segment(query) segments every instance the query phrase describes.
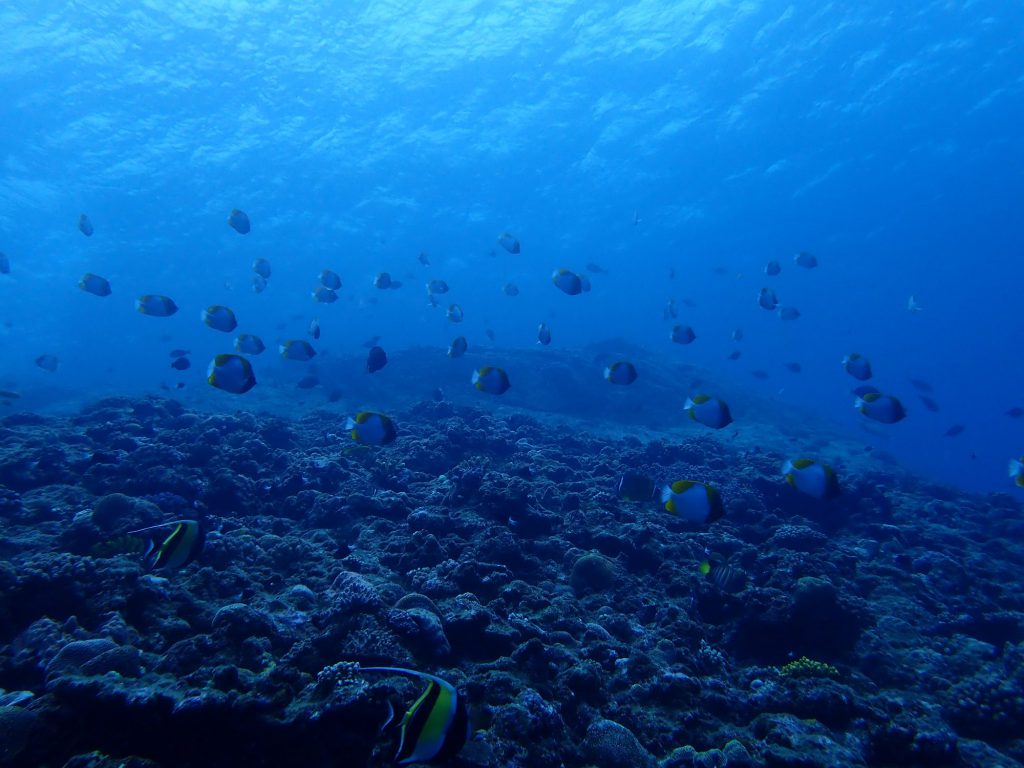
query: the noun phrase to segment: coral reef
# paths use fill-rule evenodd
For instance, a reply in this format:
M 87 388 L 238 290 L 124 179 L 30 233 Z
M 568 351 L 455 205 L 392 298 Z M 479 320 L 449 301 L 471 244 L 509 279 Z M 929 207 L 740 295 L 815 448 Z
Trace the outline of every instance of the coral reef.
M 1012 522 L 1021 508 L 1007 497 L 970 498 L 910 477 L 841 442 L 830 447 L 845 493 L 822 503 L 792 493 L 777 475 L 784 455 L 755 426 L 733 439 L 689 432 L 653 436 L 650 442 L 445 402 L 413 404 L 393 415 L 401 438 L 383 449 L 356 445 L 337 435 L 337 414 L 315 412 L 291 421 L 251 413 L 207 414 L 158 398 L 107 398 L 70 417 L 6 418 L 0 465 L 0 766 L 338 765 L 376 765 L 394 755 L 393 736 L 378 733 L 390 701 L 412 703 L 421 689 L 415 682 L 362 674 L 357 666 L 397 666 L 433 672 L 457 686 L 469 702 L 476 734 L 455 760 L 456 765 L 653 767 L 754 766 L 1016 765 L 1024 756 L 1024 598 L 1018 586 L 1023 545 Z M 625 470 L 647 472 L 657 482 L 689 476 L 719 487 L 727 514 L 709 527 L 675 518 L 657 504 L 620 500 L 615 483 Z M 199 520 L 207 542 L 197 561 L 179 569 L 147 572 L 128 532 L 177 518 Z M 725 590 L 699 568 L 710 552 L 743 576 L 737 589 Z

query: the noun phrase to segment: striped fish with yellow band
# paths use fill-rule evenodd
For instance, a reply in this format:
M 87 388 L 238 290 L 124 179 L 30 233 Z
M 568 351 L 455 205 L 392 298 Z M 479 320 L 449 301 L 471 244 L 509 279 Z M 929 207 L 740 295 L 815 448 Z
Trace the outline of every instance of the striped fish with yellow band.
M 400 740 L 394 762 L 399 765 L 410 765 L 418 763 L 436 763 L 451 759 L 461 750 L 472 734 L 472 728 L 464 698 L 454 686 L 439 677 L 409 669 L 393 667 L 362 667 L 361 671 L 399 674 L 418 678 L 427 682 L 427 687 L 419 698 L 408 709 L 400 723 Z
M 746 575 L 740 570 L 729 565 L 718 555 L 709 555 L 708 559 L 704 560 L 699 567 L 700 574 L 718 589 L 727 593 L 736 593 L 742 591 L 746 583 Z
M 202 550 L 205 543 L 205 533 L 200 523 L 193 520 L 178 520 L 128 532 L 131 535 L 150 533 L 148 543 L 143 554 L 143 562 L 147 569 L 152 570 L 163 569 L 176 570 L 195 560 Z M 154 532 L 170 529 L 170 533 L 161 539 Z

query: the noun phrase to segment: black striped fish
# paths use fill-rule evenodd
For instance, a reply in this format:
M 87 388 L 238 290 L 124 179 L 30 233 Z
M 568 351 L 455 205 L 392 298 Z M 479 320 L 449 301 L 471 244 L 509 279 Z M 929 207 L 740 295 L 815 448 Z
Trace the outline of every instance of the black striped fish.
M 193 561 L 202 550 L 205 540 L 205 533 L 198 521 L 190 520 L 180 520 L 161 524 L 128 532 L 131 535 L 168 528 L 172 528 L 171 533 L 161 540 L 151 534 L 143 556 L 143 562 L 149 570 L 162 569 L 176 570 Z
M 404 668 L 386 667 L 362 667 L 360 671 L 373 671 L 406 675 L 419 678 L 427 682 L 427 687 L 422 694 L 410 707 L 403 717 L 400 727 L 400 743 L 393 761 L 399 765 L 439 762 L 454 757 L 462 748 L 471 735 L 471 725 L 465 701 L 454 686 L 440 678 L 429 674 Z
M 699 567 L 700 573 L 722 592 L 735 593 L 742 591 L 746 584 L 746 576 L 742 571 L 723 562 L 716 556 L 712 556 L 707 560 L 703 561 Z

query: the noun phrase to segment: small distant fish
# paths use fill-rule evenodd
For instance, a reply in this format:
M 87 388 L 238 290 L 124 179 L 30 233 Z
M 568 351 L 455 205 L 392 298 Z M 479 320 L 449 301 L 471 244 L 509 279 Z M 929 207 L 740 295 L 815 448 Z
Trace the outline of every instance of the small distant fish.
M 553 274 L 552 278 L 554 285 L 568 295 L 578 295 L 591 289 L 589 280 L 584 276 L 579 275 L 564 268 L 556 270 Z
M 497 237 L 498 244 L 508 252 L 512 254 L 520 254 L 520 243 L 518 239 L 505 231 Z
M 439 294 L 444 294 L 449 291 L 449 287 L 444 280 L 434 279 L 425 284 L 428 295 Z
M 78 227 L 82 234 L 90 238 L 94 232 L 94 228 L 88 216 L 84 213 L 80 215 L 78 222 Z
M 91 273 L 86 273 L 80 280 L 78 285 L 80 289 L 91 294 L 102 297 L 111 295 L 111 287 L 109 281 L 102 277 Z
M 738 342 L 742 340 L 744 336 L 743 328 L 736 327 L 732 332 L 731 337 L 734 342 Z
M 319 376 L 315 373 L 310 373 L 301 378 L 296 384 L 296 387 L 302 389 L 310 389 L 314 388 L 320 384 Z
M 259 294 L 263 292 L 268 287 L 268 280 L 259 274 L 254 274 L 251 280 L 251 284 L 253 292 Z
M 169 352 L 169 357 L 174 358 L 178 358 L 186 356 L 192 353 L 187 349 L 178 349 L 174 349 Z
M 0 274 L 10 274 L 10 261 L 6 254 L 0 252 Z
M 254 260 L 252 264 L 252 272 L 268 281 L 271 276 L 271 263 L 265 258 L 260 257 Z
M 934 390 L 931 384 L 923 379 L 911 378 L 910 382 L 914 388 L 921 392 L 930 393 Z
M 393 667 L 363 667 L 360 671 L 372 671 L 413 676 L 427 682 L 427 687 L 406 712 L 401 721 L 398 751 L 392 759 L 395 764 L 403 766 L 422 763 L 447 763 L 457 755 L 472 735 L 472 726 L 464 696 L 453 686 L 441 678 L 409 669 Z
M 390 274 L 386 272 L 379 272 L 374 279 L 373 284 L 375 288 L 383 290 L 390 289 L 392 286 L 392 280 Z
M 421 251 L 418 257 L 419 263 L 424 266 L 430 266 L 431 262 L 429 256 L 426 252 Z
M 337 301 L 338 296 L 335 290 L 323 286 L 319 286 L 311 293 L 315 302 L 331 304 Z
M 704 394 L 699 394 L 685 400 L 684 411 L 688 412 L 690 418 L 706 426 L 716 429 L 721 429 L 729 425 L 733 421 L 729 407 L 724 401 Z
M 450 322 L 459 323 L 463 321 L 464 315 L 462 308 L 457 304 L 450 304 L 446 313 L 446 317 Z
M 818 266 L 818 260 L 814 255 L 808 252 L 802 251 L 794 256 L 794 261 L 797 265 L 807 269 L 811 269 Z
M 235 354 L 219 354 L 210 363 L 207 373 L 207 381 L 211 386 L 233 394 L 243 394 L 255 387 L 256 381 L 252 367 L 249 361 L 245 358 Z
M 724 507 L 720 495 L 716 489 L 708 484 L 687 480 L 679 480 L 663 487 L 661 493 L 661 501 L 667 511 L 689 522 L 704 524 L 713 522 L 724 516 Z
M 539 325 L 537 334 L 538 338 L 538 343 L 545 346 L 550 344 L 552 339 L 550 328 L 545 323 L 541 322 Z
M 759 380 L 767 380 L 770 376 L 768 372 L 762 369 L 757 369 L 750 371 L 751 376 Z
M 842 366 L 847 373 L 856 379 L 861 381 L 865 381 L 872 378 L 872 369 L 869 359 L 858 353 L 854 352 L 845 356 L 842 361 Z
M 251 229 L 250 221 L 248 215 L 244 212 L 238 209 L 232 209 L 227 220 L 228 225 L 232 227 L 237 232 L 242 235 L 248 234 Z
M 355 418 L 349 417 L 346 422 L 346 428 L 349 432 L 352 439 L 358 442 L 373 445 L 383 445 L 393 442 L 396 438 L 396 430 L 390 418 L 383 414 L 367 411 L 356 413 Z
M 800 311 L 794 307 L 780 307 L 778 310 L 778 314 L 781 319 L 785 321 L 793 321 L 799 318 L 801 315 Z
M 799 373 L 802 371 L 802 367 L 801 363 L 793 361 L 795 362 L 790 362 L 784 363 L 784 367 L 788 370 L 793 373 Z
M 588 262 L 585 266 L 588 271 L 595 274 L 607 274 L 608 270 L 603 267 L 602 266 L 592 262 Z
M 253 334 L 243 333 L 236 338 L 234 344 L 234 351 L 250 355 L 258 355 L 265 351 L 265 345 L 260 337 Z
M 787 461 L 782 466 L 782 476 L 788 484 L 803 493 L 821 500 L 832 498 L 839 495 L 840 491 L 838 480 L 835 472 L 829 465 L 807 458 L 799 458 Z
M 142 296 L 136 300 L 136 309 L 139 313 L 150 316 L 159 317 L 167 317 L 173 315 L 178 311 L 178 307 L 172 299 L 166 296 L 160 295 L 147 295 Z
M 44 354 L 37 357 L 34 362 L 38 367 L 51 373 L 56 371 L 59 366 L 59 358 L 50 354 Z
M 307 361 L 313 358 L 317 354 L 315 350 L 309 343 L 304 340 L 287 340 L 279 345 L 280 356 L 285 359 L 297 361 Z
M 380 370 L 386 366 L 388 361 L 387 355 L 384 349 L 379 346 L 374 346 L 369 350 L 366 365 L 367 372 L 372 374 Z
M 317 318 L 314 318 L 310 323 L 308 330 L 308 334 L 315 340 L 319 340 L 321 334 L 321 330 L 319 322 Z
M 673 325 L 670 335 L 670 340 L 675 343 L 684 345 L 692 343 L 696 339 L 696 335 L 691 326 L 685 325 Z
M 666 305 L 663 311 L 663 318 L 667 320 L 672 319 L 678 319 L 678 310 L 674 299 L 669 299 L 666 303 Z
M 742 354 L 740 350 L 733 350 L 726 358 L 733 361 L 740 359 L 741 355 Z
M 490 328 L 485 328 L 485 334 L 492 343 L 496 341 L 496 335 L 494 331 Z
M 510 388 L 510 381 L 505 371 L 501 368 L 490 366 L 485 366 L 473 372 L 471 382 L 479 391 L 497 395 L 501 395 Z
M 503 293 L 507 296 L 513 297 L 518 296 L 520 292 L 517 286 L 512 283 L 506 283 L 503 287 Z
M 191 363 L 187 357 L 178 357 L 171 362 L 170 367 L 176 370 L 181 371 L 187 370 L 191 367 Z
M 716 556 L 702 562 L 699 567 L 699 572 L 711 583 L 720 590 L 727 593 L 738 593 L 745 587 L 747 578 L 744 572 L 723 562 Z
M 466 352 L 468 348 L 468 344 L 466 338 L 463 336 L 458 336 L 450 343 L 447 354 L 451 358 L 458 358 L 463 356 Z
M 339 275 L 335 272 L 329 269 L 325 269 L 320 272 L 318 279 L 322 287 L 335 291 L 340 290 L 342 286 L 342 281 Z
M 0 399 L 9 400 L 19 399 L 21 397 L 19 393 L 13 391 L 7 390 L 0 390 Z
M 1020 407 L 1012 407 L 1006 411 L 1005 410 L 1005 415 L 1015 419 L 1020 418 L 1024 415 L 1024 408 Z
M 1024 455 L 1018 459 L 1012 459 L 1009 463 L 1009 477 L 1013 479 L 1017 487 L 1024 488 Z
M 866 394 L 856 399 L 854 406 L 860 413 L 869 418 L 876 421 L 889 424 L 898 422 L 906 417 L 906 412 L 901 402 L 895 397 L 875 392 Z
M 204 323 L 211 328 L 223 332 L 231 332 L 235 330 L 238 324 L 234 312 L 228 307 L 221 305 L 212 305 L 201 311 L 201 317 Z
M 616 485 L 617 496 L 627 501 L 650 501 L 654 495 L 655 485 L 653 479 L 643 473 L 632 471 L 627 471 L 620 478 Z
M 781 266 L 779 262 L 775 260 L 770 260 L 766 265 L 764 269 L 764 273 L 768 276 L 778 276 L 781 272 Z
M 442 388 L 438 387 L 433 390 L 432 395 L 432 399 L 437 402 L 442 402 L 445 398 L 444 392 Z
M 635 366 L 631 363 L 627 361 L 617 361 L 612 363 L 604 369 L 604 378 L 609 382 L 613 384 L 626 386 L 634 383 L 638 375 Z
M 955 424 L 951 426 L 943 433 L 943 437 L 955 438 L 962 434 L 966 428 L 963 424 Z
M 923 309 L 917 302 L 915 295 L 911 295 L 908 300 L 907 305 L 907 309 L 910 313 L 915 314 L 921 312 Z
M 176 570 L 195 560 L 203 550 L 205 539 L 204 529 L 198 521 L 190 520 L 182 520 L 157 525 L 128 532 L 128 535 L 170 529 L 170 533 L 164 538 L 150 537 L 143 555 L 143 563 L 148 570 L 157 570 L 161 569 Z
M 779 302 L 775 293 L 771 288 L 766 287 L 759 290 L 758 303 L 763 309 L 771 311 L 775 310 L 778 306 Z
M 941 411 L 939 404 L 933 399 L 925 395 L 918 394 L 919 399 L 929 412 L 937 413 Z
M 642 219 L 640 218 L 637 210 L 634 210 L 633 214 L 632 223 L 635 226 L 641 223 Z

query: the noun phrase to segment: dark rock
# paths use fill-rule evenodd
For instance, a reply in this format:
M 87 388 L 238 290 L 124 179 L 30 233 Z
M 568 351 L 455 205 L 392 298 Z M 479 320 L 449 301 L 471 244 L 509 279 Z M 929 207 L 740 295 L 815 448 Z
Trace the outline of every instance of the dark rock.
M 279 638 L 279 631 L 271 617 L 264 612 L 246 604 L 240 603 L 235 603 L 224 606 L 217 611 L 212 620 L 212 624 L 215 634 L 223 637 L 235 644 L 240 644 L 252 637 L 261 637 L 271 639 Z
M 37 718 L 35 713 L 20 707 L 4 706 L 0 708 L 0 764 L 5 764 L 15 759 L 25 749 Z
M 607 590 L 615 584 L 617 579 L 617 569 L 614 562 L 597 553 L 588 553 L 577 559 L 573 565 L 569 579 L 571 585 L 579 593 L 583 594 Z
M 107 637 L 87 640 L 73 641 L 63 646 L 47 665 L 47 672 L 51 674 L 82 671 L 83 667 L 89 662 L 106 653 L 117 650 L 121 647 Z
M 655 768 L 657 761 L 640 743 L 632 732 L 620 724 L 610 720 L 599 719 L 589 726 L 581 746 L 580 751 L 584 758 L 604 768 Z

